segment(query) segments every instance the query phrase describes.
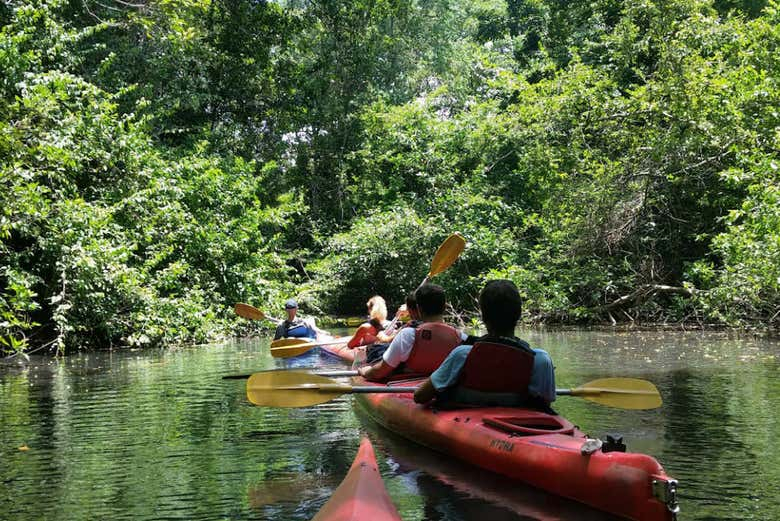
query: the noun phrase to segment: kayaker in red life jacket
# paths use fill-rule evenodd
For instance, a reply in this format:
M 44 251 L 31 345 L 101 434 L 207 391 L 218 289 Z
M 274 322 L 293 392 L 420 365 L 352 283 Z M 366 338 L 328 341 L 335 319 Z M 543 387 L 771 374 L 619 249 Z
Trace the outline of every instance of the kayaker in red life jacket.
M 426 284 L 415 290 L 415 298 L 418 312 L 423 323 L 416 328 L 406 327 L 400 330 L 382 356 L 381 360 L 375 364 L 359 368 L 357 373 L 372 381 L 383 381 L 404 363 L 404 371 L 416 374 L 431 374 L 452 350 L 468 337 L 454 328 L 444 323 L 443 318 L 446 303 L 444 289 L 434 284 Z
M 436 398 L 438 403 L 465 404 L 491 406 L 524 406 L 547 410 L 556 397 L 553 364 L 547 352 L 540 349 L 531 349 L 527 343 L 514 336 L 515 327 L 521 315 L 521 298 L 515 284 L 508 280 L 493 280 L 488 282 L 480 294 L 479 299 L 481 314 L 488 332 L 485 336 L 473 339 L 473 345 L 462 345 L 453 350 L 441 366 L 415 391 L 414 400 L 418 403 L 426 403 Z
M 347 344 L 348 348 L 353 348 L 364 345 L 369 345 L 378 342 L 391 342 L 392 336 L 383 334 L 385 329 L 389 324 L 387 317 L 387 309 L 385 300 L 380 296 L 377 295 L 370 298 L 367 303 L 367 308 L 369 317 L 369 321 L 361 324 Z
M 298 306 L 296 299 L 288 299 L 285 304 L 285 310 L 287 314 L 287 318 L 278 325 L 275 332 L 274 340 L 291 337 L 302 338 L 311 338 L 315 339 L 320 335 L 329 336 L 327 332 L 316 327 L 313 318 L 302 318 L 297 316 Z

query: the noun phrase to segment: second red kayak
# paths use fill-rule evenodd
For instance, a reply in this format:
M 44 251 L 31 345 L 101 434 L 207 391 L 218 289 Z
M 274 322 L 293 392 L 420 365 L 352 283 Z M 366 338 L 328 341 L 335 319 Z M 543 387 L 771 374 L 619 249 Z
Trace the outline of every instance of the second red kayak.
M 313 521 L 400 521 L 401 519 L 385 488 L 379 472 L 373 448 L 368 438 L 364 438 L 352 465 L 347 475 L 328 501 L 313 519 Z

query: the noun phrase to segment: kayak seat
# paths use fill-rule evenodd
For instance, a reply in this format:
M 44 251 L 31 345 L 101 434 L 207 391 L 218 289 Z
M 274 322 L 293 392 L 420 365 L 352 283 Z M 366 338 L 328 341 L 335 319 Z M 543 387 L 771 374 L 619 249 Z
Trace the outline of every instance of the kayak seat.
M 461 344 L 461 336 L 457 329 L 447 324 L 434 322 L 421 324 L 415 331 L 415 338 L 412 350 L 404 366 L 404 371 L 408 373 L 418 373 L 429 375 L 433 373 L 443 362 L 454 348 Z
M 522 416 L 502 417 L 486 417 L 482 420 L 484 424 L 492 428 L 515 435 L 531 435 L 556 434 L 573 435 L 575 427 L 573 423 L 559 416 L 553 416 L 540 412 L 528 411 L 522 413 Z
M 488 340 L 480 340 L 474 344 L 467 356 L 460 374 L 458 385 L 468 389 L 485 393 L 512 393 L 517 395 L 519 401 L 529 396 L 528 388 L 533 370 L 535 352 L 524 346 L 515 346 Z

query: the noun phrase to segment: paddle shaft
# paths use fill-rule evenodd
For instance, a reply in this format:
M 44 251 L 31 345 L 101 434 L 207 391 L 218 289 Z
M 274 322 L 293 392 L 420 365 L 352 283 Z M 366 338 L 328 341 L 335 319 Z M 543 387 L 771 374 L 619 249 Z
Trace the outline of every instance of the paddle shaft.
M 556 395 L 561 396 L 575 396 L 596 395 L 604 393 L 619 394 L 639 394 L 652 395 L 652 391 L 625 391 L 614 389 L 581 388 L 579 389 L 556 389 Z M 376 392 L 383 393 L 388 392 L 403 393 L 408 392 L 413 393 L 417 387 L 399 387 L 383 388 L 372 386 L 353 386 L 351 392 L 356 393 L 369 393 Z M 352 370 L 347 370 L 343 371 L 321 371 L 310 373 L 320 376 L 335 378 L 340 377 L 350 377 L 357 376 L 359 372 Z M 233 380 L 248 379 L 252 374 L 244 374 L 242 375 L 230 375 L 221 377 L 224 380 Z
M 433 257 L 430 270 L 417 289 L 427 283 L 432 277 L 445 270 L 455 262 L 465 246 L 465 240 L 458 233 L 453 233 L 440 245 Z M 390 324 L 384 329 L 383 333 L 388 334 L 392 331 L 399 319 L 399 315 L 397 312 Z
M 324 345 L 333 345 L 348 342 L 351 337 L 341 337 L 320 341 L 315 339 L 311 340 L 306 337 L 301 338 L 291 337 L 286 337 L 273 340 L 270 344 L 270 349 L 286 347 L 301 347 L 310 346 L 312 347 Z
M 270 351 L 272 356 L 276 358 L 287 358 L 301 355 L 316 347 L 323 345 L 343 343 L 343 341 L 338 342 L 315 342 L 275 347 L 271 347 Z
M 575 396 L 596 395 L 604 393 L 615 394 L 630 394 L 653 395 L 652 391 L 636 391 L 603 389 L 593 389 L 586 388 L 582 389 L 556 389 L 556 395 L 563 396 Z M 352 386 L 350 393 L 414 393 L 418 387 L 400 387 Z M 355 376 L 357 371 L 334 371 L 328 372 L 313 373 L 321 376 L 332 377 L 340 377 Z
M 394 387 L 390 386 L 386 387 L 368 386 L 353 386 L 345 392 L 356 394 L 381 393 L 414 393 L 418 387 Z M 594 395 L 603 393 L 618 394 L 622 393 L 629 394 L 654 394 L 650 392 L 613 390 L 603 389 L 556 389 L 556 395 L 568 395 L 572 396 L 589 395 Z M 314 373 L 323 376 L 335 377 L 340 376 L 353 376 L 354 371 L 343 371 L 343 375 L 333 373 L 339 373 L 337 370 L 330 374 L 326 373 Z
M 315 372 L 311 373 L 319 376 L 332 377 L 348 377 L 357 376 L 359 372 L 352 370 L 345 370 L 343 371 L 331 371 Z M 232 375 L 227 375 L 222 377 L 223 380 L 236 380 L 247 379 L 252 376 L 253 372 L 252 374 Z M 295 371 L 306 370 L 303 368 L 296 368 Z
M 388 334 L 392 331 L 399 320 L 399 314 L 400 313 L 396 312 L 395 316 L 388 326 L 383 330 L 383 333 Z M 427 283 L 430 279 L 430 272 L 423 280 L 421 284 L 416 288 L 418 289 Z
M 352 386 L 350 391 L 347 392 L 354 393 L 364 394 L 373 393 L 414 393 L 417 389 L 417 387 L 394 387 L 358 386 Z
M 596 395 L 604 393 L 615 394 L 634 394 L 651 395 L 654 393 L 647 391 L 634 391 L 622 390 L 600 389 L 556 389 L 556 395 L 563 396 L 575 396 Z M 352 386 L 344 392 L 365 394 L 372 393 L 414 393 L 418 387 L 396 387 L 390 386 L 386 387 L 368 386 Z M 339 377 L 356 376 L 357 371 L 334 371 L 330 372 L 326 372 L 312 373 L 320 376 L 333 377 Z
M 339 338 L 335 338 L 331 340 L 323 341 L 316 341 L 310 342 L 315 346 L 330 345 L 334 345 L 342 343 L 345 343 L 350 340 L 351 337 L 341 337 Z
M 324 403 L 340 395 L 347 393 L 415 393 L 418 387 L 387 386 L 353 386 L 348 383 L 339 382 L 330 377 L 303 372 L 282 370 L 261 372 L 251 375 L 247 382 L 247 398 L 256 405 L 284 407 L 304 407 Z M 608 377 L 594 380 L 574 389 L 557 389 L 555 394 L 579 397 L 600 404 L 625 409 L 650 409 L 662 406 L 662 399 L 656 387 L 649 381 L 632 378 Z M 427 380 L 423 387 L 431 381 Z

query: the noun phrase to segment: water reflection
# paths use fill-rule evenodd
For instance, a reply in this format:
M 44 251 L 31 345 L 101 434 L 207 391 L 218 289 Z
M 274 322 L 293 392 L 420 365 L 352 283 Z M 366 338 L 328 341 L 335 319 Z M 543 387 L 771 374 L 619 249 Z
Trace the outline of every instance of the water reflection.
M 221 380 L 222 375 L 250 373 L 260 369 L 317 366 L 344 367 L 313 352 L 296 359 L 274 360 L 268 350 L 268 339 L 172 351 L 98 353 L 53 360 L 34 357 L 28 367 L 0 366 L 0 511 L 3 519 L 310 519 L 346 473 L 365 430 L 372 436 L 390 493 L 406 520 L 531 519 L 605 519 L 601 515 L 455 462 L 390 435 L 355 413 L 348 395 L 318 407 L 296 410 L 257 408 L 247 404 L 242 380 Z M 546 348 L 555 359 L 559 387 L 572 387 L 606 375 L 647 378 L 656 383 L 666 404 L 656 411 L 626 411 L 598 406 L 575 398 L 559 398 L 554 407 L 592 435 L 623 434 L 631 450 L 654 454 L 681 483 L 682 520 L 780 519 L 780 500 L 776 484 L 780 479 L 780 453 L 775 442 L 780 414 L 779 342 L 724 334 L 672 333 L 549 332 L 534 330 L 522 334 L 534 344 Z

